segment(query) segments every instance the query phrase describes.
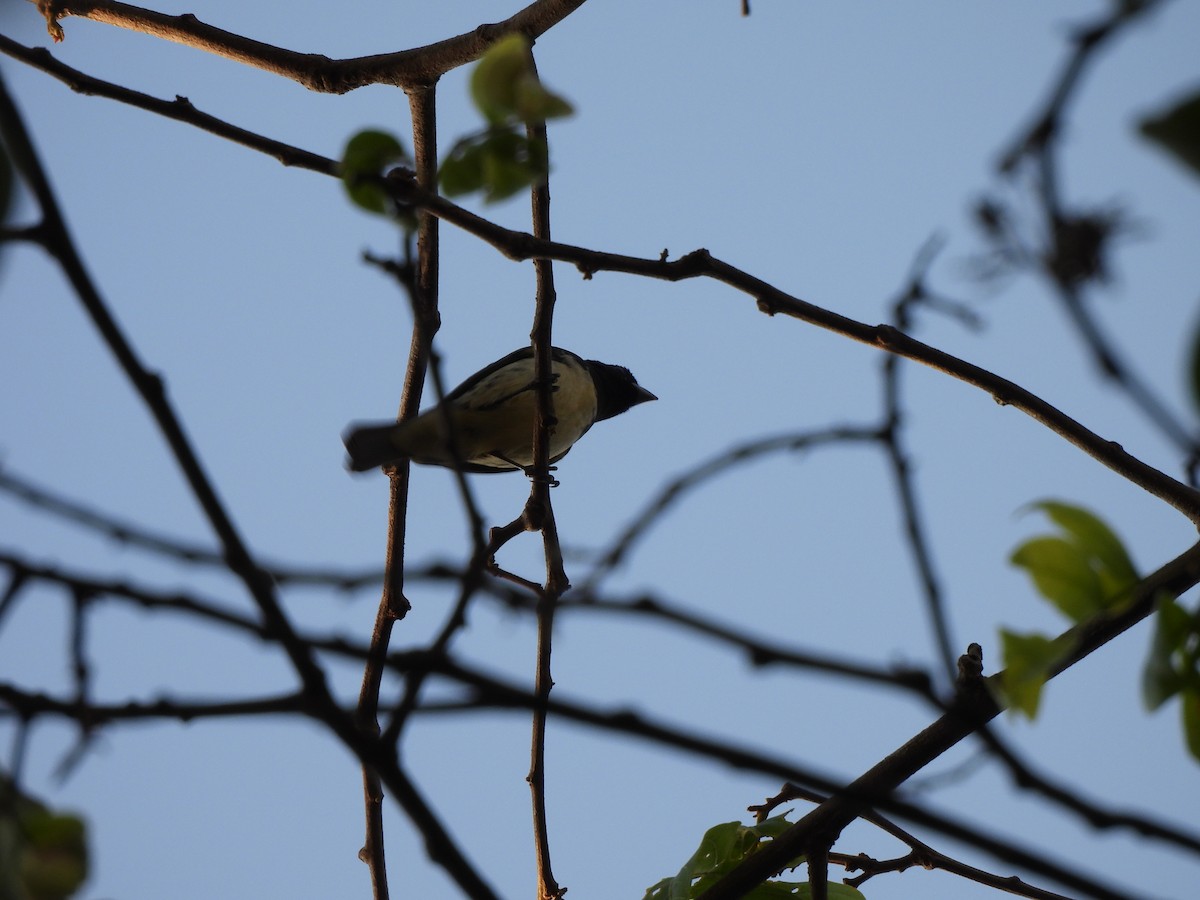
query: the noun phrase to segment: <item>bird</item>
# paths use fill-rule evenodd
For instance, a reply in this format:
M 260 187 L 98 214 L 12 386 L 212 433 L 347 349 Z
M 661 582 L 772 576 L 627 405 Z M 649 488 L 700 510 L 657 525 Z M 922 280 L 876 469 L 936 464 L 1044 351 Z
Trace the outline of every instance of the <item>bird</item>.
M 404 422 L 352 422 L 342 435 L 348 456 L 347 468 L 358 473 L 407 460 L 422 464 L 441 466 L 472 473 L 527 472 L 533 464 L 532 439 L 537 402 L 533 347 L 523 347 L 484 367 L 444 397 L 441 403 Z M 640 385 L 626 367 L 581 358 L 574 353 L 554 346 L 551 350 L 553 424 L 550 434 L 549 463 L 558 463 L 595 422 L 617 416 L 638 404 L 659 399 Z

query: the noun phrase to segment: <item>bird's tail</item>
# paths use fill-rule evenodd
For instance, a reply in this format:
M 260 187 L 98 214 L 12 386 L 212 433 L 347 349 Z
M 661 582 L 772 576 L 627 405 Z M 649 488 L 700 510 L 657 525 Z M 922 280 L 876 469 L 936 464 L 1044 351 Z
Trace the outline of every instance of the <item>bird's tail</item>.
M 395 444 L 394 435 L 397 426 L 395 422 L 389 423 L 372 423 L 352 424 L 343 434 L 343 441 L 348 454 L 347 467 L 353 471 L 367 471 L 399 460 L 405 456 Z

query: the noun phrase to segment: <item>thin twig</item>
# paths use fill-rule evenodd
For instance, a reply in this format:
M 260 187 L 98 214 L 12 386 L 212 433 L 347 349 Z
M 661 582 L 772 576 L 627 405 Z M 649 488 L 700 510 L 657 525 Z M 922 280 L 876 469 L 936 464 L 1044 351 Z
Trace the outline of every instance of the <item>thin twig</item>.
M 0 466 L 0 490 L 37 509 L 99 533 L 119 543 L 143 549 L 185 563 L 224 568 L 226 564 L 222 554 L 208 545 L 185 540 L 152 530 L 67 497 Z M 329 586 L 340 590 L 349 591 L 381 581 L 383 573 L 378 567 L 356 571 L 295 564 L 263 561 L 261 565 L 277 584 L 299 584 Z
M 1019 788 L 1032 791 L 1083 819 L 1089 826 L 1097 830 L 1128 829 L 1144 837 L 1154 838 L 1200 854 L 1200 835 L 1180 829 L 1135 813 L 1115 811 L 1103 808 L 1096 803 L 1083 799 L 1078 789 L 1063 787 L 1033 769 L 1032 765 L 1022 760 L 990 727 L 979 730 L 978 736 L 988 749 L 1009 771 L 1015 785 Z
M 539 900 L 556 900 L 565 893 L 552 872 L 545 790 L 545 745 L 548 711 L 546 707 L 553 685 L 551 659 L 555 611 L 561 596 L 570 586 L 565 570 L 550 493 L 553 482 L 550 473 L 550 435 L 556 421 L 553 402 L 553 320 L 556 298 L 552 262 L 544 259 L 534 261 L 536 281 L 536 301 L 531 337 L 534 355 L 537 408 L 534 427 L 530 493 L 526 509 L 530 523 L 541 530 L 546 571 L 545 583 L 537 594 L 537 641 L 534 692 L 536 702 L 532 719 L 529 782 L 533 814 Z M 548 241 L 551 236 L 549 175 L 531 188 L 531 217 L 533 235 Z M 548 149 L 547 130 L 544 121 L 527 124 L 527 139 Z M 530 52 L 529 63 L 536 79 L 536 64 Z
M 922 587 L 934 637 L 934 643 L 942 662 L 947 686 L 955 680 L 956 664 L 949 621 L 940 583 L 935 570 L 931 546 L 918 503 L 908 451 L 904 441 L 906 418 L 902 404 L 900 376 L 902 357 L 889 353 L 883 360 L 881 371 L 883 384 L 885 449 L 889 462 L 910 551 Z M 893 322 L 901 332 L 908 333 L 912 322 L 912 308 L 926 298 L 925 277 L 939 246 L 936 241 L 928 241 L 918 254 L 909 276 L 907 287 L 893 305 Z
M 1039 241 L 1044 247 L 1020 251 L 1021 242 L 1012 236 L 1010 215 L 1001 215 L 996 221 L 1009 224 L 1007 229 L 994 231 L 993 239 L 1007 241 L 1016 252 L 1011 258 L 1037 271 L 1045 278 L 1092 357 L 1099 373 L 1116 385 L 1168 440 L 1181 450 L 1192 455 L 1200 453 L 1200 440 L 1172 411 L 1118 350 L 1114 341 L 1106 334 L 1085 295 L 1085 285 L 1103 279 L 1106 269 L 1104 257 L 1117 224 L 1115 215 L 1071 210 L 1063 200 L 1058 167 L 1065 121 L 1081 85 L 1084 72 L 1108 44 L 1161 5 L 1161 0 L 1133 0 L 1113 5 L 1110 11 L 1091 24 L 1074 30 L 1068 55 L 1038 114 L 1012 141 L 996 165 L 1003 176 L 1014 176 L 1025 162 L 1031 165 L 1037 181 L 1032 193 L 1042 220 Z
M 1003 892 L 1039 900 L 1070 900 L 1062 895 L 1029 885 L 1014 876 L 1002 876 L 965 864 L 934 849 L 889 819 L 872 810 L 866 810 L 861 817 L 907 845 L 911 851 L 907 856 L 895 860 L 878 861 L 862 855 L 830 854 L 830 860 L 844 866 L 849 873 L 860 869 L 864 874 L 857 878 L 845 879 L 845 883 L 856 888 L 873 876 L 884 872 L 903 871 L 910 866 L 919 865 L 927 869 L 941 869 Z M 790 782 L 774 797 L 762 804 L 749 807 L 759 822 L 767 818 L 777 806 L 798 799 L 817 804 L 825 803 L 829 797 Z
M 298 638 L 280 604 L 269 575 L 257 565 L 207 475 L 167 395 L 163 378 L 145 367 L 117 323 L 86 268 L 69 233 L 53 191 L 21 117 L 0 78 L 0 127 L 12 160 L 33 193 L 41 213 L 46 247 L 59 264 L 86 312 L 131 385 L 153 417 L 223 549 L 229 569 L 242 581 L 270 628 L 277 636 L 317 709 L 322 712 L 332 730 L 353 746 L 356 741 L 353 726 L 336 706 L 328 690 L 324 674 L 307 647 Z
M 339 164 L 333 160 L 241 128 L 197 109 L 186 97 L 178 96 L 168 101 L 88 75 L 59 61 L 44 48 L 28 48 L 0 33 L 0 51 L 47 73 L 81 94 L 105 97 L 193 126 L 246 147 L 271 156 L 283 164 L 337 177 Z
M 851 790 L 842 782 L 806 767 L 725 741 L 663 725 L 626 709 L 605 713 L 559 697 L 550 701 L 549 708 L 556 717 L 600 728 L 616 734 L 625 734 L 703 759 L 717 760 L 729 766 L 800 782 L 832 796 Z M 1104 890 L 1096 880 L 1044 857 L 1040 852 L 1024 848 L 962 819 L 934 811 L 899 798 L 893 793 L 871 798 L 871 805 L 1006 861 L 1060 882 Z M 502 682 L 456 666 L 443 672 L 465 683 L 477 684 L 481 693 L 479 708 L 486 710 L 509 704 L 529 709 L 534 702 L 527 692 Z M 447 708 L 459 713 L 466 707 L 459 702 Z M 788 862 L 799 854 L 793 853 Z
M 755 668 L 782 665 L 835 675 L 850 679 L 907 690 L 933 702 L 935 697 L 930 674 L 922 669 L 897 666 L 887 667 L 856 662 L 826 654 L 787 647 L 749 634 L 731 626 L 706 617 L 693 610 L 650 595 L 640 595 L 629 598 L 615 598 L 575 591 L 559 603 L 559 613 L 602 612 L 640 616 L 663 621 L 728 645 L 744 653 Z
M 665 514 L 689 492 L 735 467 L 762 456 L 779 452 L 799 452 L 829 444 L 881 441 L 883 435 L 879 428 L 843 426 L 822 430 L 799 432 L 792 431 L 739 443 L 670 478 L 598 557 L 591 570 L 579 585 L 577 592 L 593 593 L 604 578 L 622 563 L 636 545 Z
M 10 158 L 30 188 L 41 212 L 45 245 L 63 271 L 107 347 L 160 428 L 175 459 L 224 550 L 229 570 L 241 580 L 258 608 L 268 635 L 282 646 L 301 682 L 311 716 L 317 718 L 368 767 L 374 767 L 424 838 L 430 856 L 471 898 L 492 898 L 496 895 L 456 844 L 392 753 L 360 730 L 333 697 L 311 647 L 300 638 L 284 612 L 269 574 L 257 564 L 218 496 L 167 397 L 164 382 L 158 374 L 146 369 L 116 322 L 85 267 L 66 226 L 44 170 L 17 109 L 0 78 L 0 127 Z
M 454 638 L 465 627 L 468 607 L 482 585 L 488 561 L 488 546 L 484 536 L 484 520 L 464 471 L 456 466 L 453 473 L 468 524 L 468 536 L 472 546 L 471 558 L 465 567 L 446 574 L 458 587 L 457 598 L 438 633 L 426 648 L 430 655 L 439 657 L 447 654 Z M 429 672 L 424 666 L 407 671 L 403 694 L 393 710 L 389 722 L 382 735 L 382 740 L 389 745 L 397 743 L 405 726 L 418 705 L 422 687 Z M 441 371 L 440 357 L 431 348 L 429 369 L 439 407 L 443 404 L 447 393 Z M 443 407 L 448 446 L 453 455 L 460 458 L 454 420 L 448 409 Z M 412 580 L 416 573 L 410 571 L 405 573 L 406 579 Z

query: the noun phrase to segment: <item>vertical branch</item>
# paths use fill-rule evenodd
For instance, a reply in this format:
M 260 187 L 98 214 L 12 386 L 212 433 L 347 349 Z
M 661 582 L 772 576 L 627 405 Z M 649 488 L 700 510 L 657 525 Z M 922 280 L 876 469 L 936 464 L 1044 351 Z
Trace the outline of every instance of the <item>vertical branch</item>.
M 90 702 L 91 688 L 91 668 L 88 661 L 86 645 L 88 606 L 92 595 L 82 587 L 76 586 L 72 592 L 72 609 L 70 635 L 70 652 L 72 673 L 75 684 L 76 701 L 83 707 Z
M 918 506 L 909 457 L 901 437 L 903 413 L 900 406 L 900 392 L 899 379 L 902 359 L 890 354 L 883 362 L 885 402 L 885 451 L 892 469 L 893 478 L 910 550 L 920 579 L 929 613 L 937 652 L 947 679 L 952 681 L 955 669 L 949 622 L 940 582 L 937 578 L 927 537 Z
M 545 800 L 545 742 L 549 696 L 553 685 L 551 659 L 554 614 L 560 596 L 569 587 L 550 498 L 549 433 L 555 421 L 552 402 L 552 330 L 554 306 L 556 301 L 552 262 L 546 259 L 534 259 L 537 289 L 534 321 L 531 336 L 534 348 L 535 376 L 538 387 L 537 410 L 533 440 L 533 475 L 526 519 L 532 513 L 542 532 L 546 567 L 546 582 L 538 594 L 537 617 L 537 653 L 531 745 L 531 764 L 527 779 L 530 786 L 535 833 L 539 900 L 552 900 L 564 894 L 552 874 Z M 548 176 L 532 188 L 532 226 L 534 237 L 550 240 L 550 197 Z M 545 122 L 528 124 L 527 131 L 530 140 L 545 147 L 548 167 L 549 151 Z M 530 61 L 536 75 L 536 67 L 531 54 Z
M 903 437 L 904 412 L 901 403 L 900 373 L 903 360 L 898 356 L 889 353 L 882 362 L 884 405 L 884 449 L 892 468 L 893 478 L 910 550 L 922 585 L 933 631 L 935 643 L 948 683 L 952 683 L 957 672 L 948 617 L 940 582 L 936 573 L 929 541 L 920 513 L 908 454 Z M 894 305 L 893 316 L 897 328 L 908 334 L 912 324 L 911 305 L 926 299 L 924 276 L 938 247 L 931 241 L 919 252 L 907 289 Z
M 359 697 L 357 722 L 363 733 L 377 738 L 380 732 L 378 717 L 379 693 L 393 626 L 411 607 L 403 592 L 404 547 L 410 466 L 406 460 L 390 469 L 390 494 L 384 583 Z M 414 316 L 409 355 L 398 419 L 403 420 L 417 415 L 434 336 L 440 324 L 438 309 L 438 222 L 433 216 L 419 213 L 416 271 L 411 299 Z M 435 86 L 431 84 L 408 92 L 418 181 L 423 188 L 436 192 L 437 155 Z M 368 764 L 363 767 L 366 837 L 359 857 L 370 867 L 375 900 L 388 900 L 382 819 L 382 788 L 378 773 Z

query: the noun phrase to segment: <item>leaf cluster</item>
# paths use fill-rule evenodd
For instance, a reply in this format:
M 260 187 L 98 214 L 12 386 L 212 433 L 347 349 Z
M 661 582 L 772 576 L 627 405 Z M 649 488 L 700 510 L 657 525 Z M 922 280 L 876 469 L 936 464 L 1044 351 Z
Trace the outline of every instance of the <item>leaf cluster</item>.
M 485 128 L 456 142 L 442 164 L 439 177 L 442 190 L 449 196 L 459 196 L 480 191 L 488 203 L 505 199 L 542 180 L 548 173 L 548 152 L 544 134 L 529 134 L 528 126 L 536 126 L 550 119 L 566 117 L 574 112 L 569 103 L 543 86 L 536 72 L 528 39 L 518 34 L 510 34 L 491 47 L 474 69 L 470 83 L 471 99 L 488 124 Z
M 751 826 L 735 821 L 717 824 L 706 831 L 698 848 L 675 876 L 665 878 L 648 889 L 643 900 L 690 900 L 701 895 L 761 847 L 790 827 L 785 813 Z M 745 895 L 748 900 L 776 900 L 782 898 L 805 900 L 812 896 L 811 884 L 773 880 L 762 883 Z M 827 896 L 833 900 L 863 900 L 863 895 L 857 889 L 843 884 L 829 883 Z M 792 861 L 790 868 L 800 865 L 805 859 L 801 856 Z
M 16 900 L 63 900 L 75 894 L 88 876 L 88 860 L 85 823 L 76 815 L 53 810 L 38 800 L 19 792 L 8 777 L 0 773 L 0 897 Z
M 487 125 L 457 140 L 440 166 L 438 177 L 442 192 L 451 197 L 480 192 L 487 203 L 501 201 L 544 179 L 549 171 L 546 137 L 535 127 L 550 119 L 566 117 L 574 112 L 569 102 L 545 88 L 538 77 L 527 37 L 511 33 L 495 43 L 481 58 L 470 79 L 471 99 Z M 341 162 L 342 181 L 353 203 L 373 214 L 398 216 L 406 228 L 414 227 L 410 217 L 393 206 L 382 178 L 394 166 L 411 164 L 402 142 L 391 133 L 369 128 L 354 135 L 347 144 Z
M 1140 577 L 1123 543 L 1105 522 L 1084 508 L 1049 499 L 1032 505 L 1058 526 L 1058 533 L 1034 537 L 1017 547 L 1009 558 L 1013 564 L 1026 570 L 1038 592 L 1075 624 L 1119 611 L 1128 601 Z M 1191 754 L 1200 761 L 1200 609 L 1189 611 L 1172 596 L 1163 592 L 1158 598 L 1157 626 L 1142 676 L 1143 700 L 1151 711 L 1178 695 L 1181 701 L 1184 738 Z M 1074 648 L 1073 634 L 1069 631 L 1057 637 L 1002 630 L 1001 637 L 1005 668 L 1001 690 L 1012 709 L 1032 719 L 1037 715 L 1043 684 Z

